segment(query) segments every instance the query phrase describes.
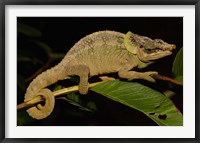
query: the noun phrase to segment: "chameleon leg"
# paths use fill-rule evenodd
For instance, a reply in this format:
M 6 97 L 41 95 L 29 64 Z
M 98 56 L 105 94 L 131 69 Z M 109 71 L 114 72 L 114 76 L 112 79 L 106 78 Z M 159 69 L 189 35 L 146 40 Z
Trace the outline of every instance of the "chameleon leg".
M 76 75 L 80 77 L 79 88 L 79 93 L 82 94 L 87 94 L 89 86 L 88 79 L 89 73 L 90 71 L 88 66 L 84 65 L 74 65 L 76 66 L 71 66 L 68 71 L 67 74 L 70 75 Z
M 118 71 L 119 77 L 124 78 L 130 80 L 137 79 L 141 79 L 146 80 L 151 82 L 155 82 L 155 79 L 151 77 L 153 76 L 151 75 L 159 74 L 157 72 L 153 71 L 146 72 L 142 73 L 134 71 L 119 71 L 119 73 Z
M 27 111 L 31 117 L 35 118 L 36 119 L 41 119 L 45 118 L 50 115 L 54 108 L 55 103 L 55 99 L 53 94 L 49 89 L 45 88 L 45 89 L 40 90 L 40 92 L 36 95 L 41 96 L 45 98 L 45 104 L 43 107 L 41 104 L 37 104 L 37 105 L 32 107 L 28 109 L 27 110 Z

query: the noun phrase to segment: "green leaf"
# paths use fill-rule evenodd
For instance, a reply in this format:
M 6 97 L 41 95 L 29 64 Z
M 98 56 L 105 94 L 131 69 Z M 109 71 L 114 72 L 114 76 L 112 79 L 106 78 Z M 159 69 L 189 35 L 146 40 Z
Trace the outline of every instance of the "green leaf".
M 64 58 L 65 54 L 61 53 L 50 53 L 49 56 L 51 59 L 55 60 Z
M 88 103 L 85 107 L 84 104 L 80 97 L 75 93 L 70 93 L 66 96 L 68 97 L 60 97 L 57 99 L 61 99 L 66 101 L 70 104 L 77 107 L 82 110 L 90 112 L 94 112 L 96 110 L 93 110 L 97 108 L 95 108 L 96 106 L 95 105 L 91 105 L 91 102 L 89 106 L 88 107 Z
M 159 125 L 164 126 L 182 126 L 183 124 L 183 119 L 182 115 L 175 106 L 172 101 L 159 92 L 141 84 L 132 82 L 126 82 L 120 81 L 114 80 L 116 81 L 110 81 L 96 86 L 92 88 L 91 89 L 91 90 L 103 95 L 113 100 L 121 103 L 142 112 L 154 121 Z
M 77 103 L 81 103 L 82 102 L 80 98 L 77 94 L 73 93 L 69 93 L 67 96 L 67 98 L 71 100 L 72 101 L 73 101 Z
M 94 111 L 97 111 L 97 108 L 95 103 L 91 101 L 87 103 L 86 106 L 88 108 Z
M 17 60 L 17 62 L 32 62 L 32 59 L 29 57 L 24 56 L 20 55 L 18 55 Z
M 49 57 L 53 60 L 61 59 L 66 55 L 62 53 L 53 53 L 51 47 L 49 46 L 45 43 L 41 41 L 34 41 L 38 46 L 44 50 Z
M 56 91 L 62 89 L 64 86 L 58 84 L 57 83 L 53 89 L 53 91 Z
M 17 26 L 17 32 L 21 33 L 27 36 L 36 37 L 40 37 L 42 34 L 40 31 L 35 28 L 28 25 L 26 25 L 18 23 Z
M 48 55 L 51 53 L 52 53 L 52 49 L 45 43 L 41 41 L 34 41 L 37 45 L 43 49 Z
M 175 80 L 181 83 L 183 83 L 183 76 L 178 76 L 174 78 Z
M 35 119 L 31 118 L 25 110 L 20 110 L 18 111 L 17 112 L 17 125 L 20 126 L 28 125 L 35 121 Z
M 184 81 L 183 80 L 183 48 L 181 48 L 177 54 L 173 63 L 172 72 L 174 79 L 180 82 Z

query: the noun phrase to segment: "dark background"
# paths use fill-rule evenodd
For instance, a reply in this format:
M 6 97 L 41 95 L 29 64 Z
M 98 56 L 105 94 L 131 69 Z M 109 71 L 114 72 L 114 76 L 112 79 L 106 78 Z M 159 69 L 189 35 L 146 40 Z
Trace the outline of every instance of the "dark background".
M 49 17 L 38 17 L 40 18 L 32 17 L 18 17 L 18 23 L 22 23 L 30 25 L 42 31 L 43 35 L 42 37 L 54 50 L 59 51 L 65 51 L 71 48 L 74 44 L 76 42 L 80 39 L 86 35 L 97 31 L 106 30 L 112 30 L 121 32 L 125 33 L 129 31 L 152 38 L 152 39 L 157 38 L 163 39 L 163 40 L 177 45 L 177 47 L 182 47 L 183 39 L 183 17 L 141 17 L 143 18 L 137 17 L 80 17 L 61 17 L 57 18 Z
M 118 31 L 124 33 L 130 31 L 137 34 L 149 37 L 153 39 L 159 38 L 169 43 L 174 44 L 177 46 L 172 55 L 168 57 L 164 58 L 160 60 L 156 63 L 145 69 L 148 70 L 155 69 L 162 75 L 171 77 L 171 70 L 174 58 L 179 49 L 183 46 L 183 17 L 55 17 L 17 17 L 17 23 L 25 24 L 34 27 L 42 32 L 42 36 L 36 39 L 43 41 L 47 44 L 52 48 L 53 52 L 65 53 L 79 40 L 85 36 L 94 32 L 104 30 L 111 30 Z M 93 96 L 89 97 L 94 100 L 97 106 L 97 112 L 91 114 L 83 111 L 80 111 L 72 106 L 65 103 L 67 102 L 56 101 L 56 106 L 53 115 L 52 115 L 46 119 L 38 121 L 33 121 L 27 125 L 157 125 L 147 117 L 141 113 L 115 102 L 100 95 L 95 95 Z M 28 41 L 26 44 L 26 37 L 23 37 L 23 35 L 18 35 L 18 41 L 17 45 L 18 51 L 33 50 L 38 56 L 42 57 L 45 62 L 46 58 L 42 52 L 40 52 L 36 49 L 34 50 L 34 45 L 29 44 Z M 39 67 L 32 68 L 32 70 L 24 71 L 27 67 L 23 64 L 18 64 L 18 72 L 25 78 L 33 73 Z M 177 96 L 172 99 L 181 112 L 183 111 L 182 95 Z M 20 97 L 18 94 L 18 104 L 23 102 L 23 96 L 24 94 L 23 91 L 17 93 L 22 95 Z M 74 113 L 80 112 L 80 114 L 73 114 L 70 116 L 66 109 L 70 110 Z M 158 82 L 158 86 L 162 86 L 163 84 Z M 58 61 L 52 64 L 52 66 L 58 63 Z M 27 87 L 29 83 L 26 83 L 26 87 Z

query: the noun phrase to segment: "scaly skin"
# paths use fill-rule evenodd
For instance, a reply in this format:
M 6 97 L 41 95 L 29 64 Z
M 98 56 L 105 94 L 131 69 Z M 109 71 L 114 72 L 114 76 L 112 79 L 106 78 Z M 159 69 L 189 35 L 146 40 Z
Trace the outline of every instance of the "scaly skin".
M 121 78 L 125 78 L 130 80 L 135 79 L 142 79 L 147 80 L 151 82 L 156 82 L 151 76 L 152 74 L 156 74 L 156 72 L 149 72 L 141 73 L 130 70 L 136 67 L 142 68 L 146 66 L 152 62 L 146 60 L 145 56 L 153 58 L 142 51 L 136 46 L 139 49 L 135 49 L 136 53 L 132 53 L 127 50 L 126 44 L 125 34 L 113 31 L 100 31 L 89 35 L 83 38 L 74 45 L 59 64 L 52 68 L 44 72 L 39 75 L 32 81 L 27 89 L 25 96 L 25 101 L 30 100 L 39 95 L 44 96 L 46 103 L 49 99 L 51 104 L 46 104 L 42 107 L 40 104 L 36 106 L 32 107 L 27 110 L 30 116 L 36 119 L 42 119 L 47 117 L 53 111 L 54 105 L 54 98 L 49 89 L 43 89 L 52 84 L 57 82 L 58 80 L 62 80 L 70 77 L 76 75 L 80 76 L 79 91 L 82 94 L 87 94 L 88 90 L 88 78 L 95 75 L 100 75 L 100 74 L 117 72 Z M 167 49 L 169 46 L 165 44 L 160 47 Z M 173 48 L 169 47 L 171 51 L 174 47 L 169 44 Z M 150 44 L 154 42 L 148 41 Z M 138 56 L 137 53 L 142 53 Z M 157 59 L 160 58 L 159 56 L 155 58 Z M 144 61 L 141 60 L 143 57 Z M 135 38 L 137 39 L 137 35 Z

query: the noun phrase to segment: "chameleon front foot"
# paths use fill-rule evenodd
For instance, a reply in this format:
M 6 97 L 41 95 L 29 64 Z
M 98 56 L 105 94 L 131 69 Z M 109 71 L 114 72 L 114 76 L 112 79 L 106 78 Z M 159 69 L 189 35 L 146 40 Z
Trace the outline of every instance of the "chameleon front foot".
M 159 73 L 154 71 L 150 71 L 148 72 L 142 73 L 143 79 L 148 81 L 151 82 L 156 82 L 154 78 L 153 79 L 153 75 L 157 75 Z
M 38 94 L 38 96 L 41 96 L 45 98 L 45 104 L 43 107 L 41 104 L 37 104 L 37 105 L 32 107 L 28 109 L 27 110 L 28 113 L 31 117 L 40 120 L 38 119 L 43 119 L 49 116 L 52 112 L 54 108 L 55 103 L 55 99 L 53 93 L 48 89 L 42 89 Z
M 155 82 L 155 79 L 151 76 L 158 74 L 156 71 L 151 71 L 142 73 L 134 71 L 121 71 L 118 73 L 121 78 L 124 78 L 130 80 L 137 79 L 141 79 L 146 80 L 150 82 Z

